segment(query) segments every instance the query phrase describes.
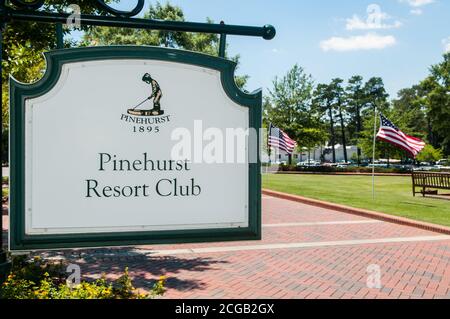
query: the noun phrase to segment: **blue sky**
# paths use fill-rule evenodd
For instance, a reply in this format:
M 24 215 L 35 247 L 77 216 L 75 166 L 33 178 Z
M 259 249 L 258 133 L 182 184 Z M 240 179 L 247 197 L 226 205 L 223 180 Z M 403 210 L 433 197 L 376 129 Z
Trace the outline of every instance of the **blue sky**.
M 230 54 L 241 54 L 241 63 L 237 74 L 246 74 L 250 76 L 247 89 L 270 88 L 274 76 L 283 76 L 296 62 L 314 77 L 317 83 L 328 82 L 336 76 L 346 79 L 355 74 L 360 74 L 366 79 L 372 76 L 381 76 L 392 99 L 398 90 L 415 84 L 426 76 L 430 65 L 440 62 L 445 49 L 450 50 L 450 0 L 382 0 L 376 1 L 354 0 L 289 0 L 271 1 L 249 0 L 172 0 L 169 3 L 181 6 L 188 21 L 204 22 L 207 16 L 218 22 L 223 19 L 227 24 L 236 24 L 261 26 L 267 24 L 273 24 L 277 30 L 277 37 L 270 41 L 256 38 L 228 36 Z M 114 5 L 117 9 L 129 6 L 137 2 L 133 0 Z M 146 0 L 146 10 L 149 4 L 156 1 Z

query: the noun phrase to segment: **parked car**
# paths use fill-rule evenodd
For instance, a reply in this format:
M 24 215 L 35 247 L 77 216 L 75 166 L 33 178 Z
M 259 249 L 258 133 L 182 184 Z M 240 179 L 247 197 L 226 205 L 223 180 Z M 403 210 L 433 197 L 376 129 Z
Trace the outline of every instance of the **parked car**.
M 350 166 L 351 164 L 351 162 L 346 162 L 345 160 L 341 160 L 343 161 L 338 161 L 340 162 L 336 163 L 336 167 L 341 168 L 346 168 Z
M 413 170 L 416 171 L 430 171 L 434 169 L 434 167 L 432 166 L 421 166 L 417 167 L 414 167 Z
M 443 170 L 447 171 L 450 170 L 450 165 L 436 165 L 435 164 L 434 169 L 439 170 Z
M 338 165 L 338 163 L 327 162 L 325 163 L 324 163 L 320 166 L 331 167 L 337 167 Z
M 316 167 L 320 166 L 320 162 L 312 160 L 308 160 L 310 161 L 305 161 L 297 163 L 297 166 L 302 167 Z

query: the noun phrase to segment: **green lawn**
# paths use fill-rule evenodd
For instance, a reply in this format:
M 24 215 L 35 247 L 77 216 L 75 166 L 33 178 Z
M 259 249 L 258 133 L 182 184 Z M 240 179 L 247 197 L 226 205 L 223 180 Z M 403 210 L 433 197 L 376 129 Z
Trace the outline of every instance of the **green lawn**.
M 412 192 L 412 183 L 410 177 L 392 177 L 388 176 L 376 177 L 375 181 L 376 197 L 374 201 L 372 197 L 372 176 L 345 176 L 323 175 L 298 175 L 264 174 L 263 179 L 263 188 L 341 204 L 359 208 L 363 208 L 390 214 L 442 225 L 450 226 L 450 201 L 444 199 L 424 198 L 419 194 L 413 197 Z

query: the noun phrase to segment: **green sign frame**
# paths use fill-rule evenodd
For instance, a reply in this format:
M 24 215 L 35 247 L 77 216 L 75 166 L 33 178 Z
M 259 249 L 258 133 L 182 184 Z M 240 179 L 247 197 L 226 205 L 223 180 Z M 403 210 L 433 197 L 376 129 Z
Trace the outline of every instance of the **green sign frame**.
M 54 249 L 65 249 L 89 247 L 103 247 L 159 244 L 209 242 L 248 240 L 261 240 L 261 165 L 259 157 L 255 163 L 249 163 L 248 215 L 249 219 L 249 227 L 243 228 L 133 232 L 44 235 L 31 235 L 25 233 L 25 190 L 25 103 L 26 99 L 39 97 L 51 90 L 57 84 L 63 65 L 68 63 L 104 60 L 142 59 L 175 62 L 208 68 L 220 71 L 222 87 L 230 99 L 242 106 L 249 108 L 249 127 L 259 132 L 262 121 L 262 91 L 258 90 L 250 94 L 242 92 L 235 84 L 234 75 L 236 63 L 225 59 L 188 51 L 154 47 L 132 46 L 108 46 L 57 50 L 44 53 L 47 64 L 46 71 L 42 79 L 35 83 L 29 85 L 18 82 L 13 79 L 10 80 L 10 215 L 9 242 L 11 251 L 24 251 Z M 261 137 L 257 136 L 257 144 L 255 148 L 259 155 Z

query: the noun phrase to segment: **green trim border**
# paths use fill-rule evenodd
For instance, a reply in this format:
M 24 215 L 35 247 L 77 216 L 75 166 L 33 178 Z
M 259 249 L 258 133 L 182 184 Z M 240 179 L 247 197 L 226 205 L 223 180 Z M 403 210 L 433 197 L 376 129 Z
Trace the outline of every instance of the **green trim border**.
M 242 92 L 236 85 L 234 78 L 236 64 L 228 60 L 203 54 L 188 51 L 144 46 L 107 46 L 56 50 L 44 53 L 47 64 L 45 75 L 38 82 L 31 84 L 24 84 L 10 78 L 10 212 L 9 241 L 10 251 L 28 251 L 35 250 L 85 248 L 158 244 L 188 243 L 249 240 L 261 240 L 261 165 L 259 157 L 256 163 L 249 163 L 249 187 L 248 191 L 249 199 L 248 206 L 249 228 L 238 228 L 136 232 L 97 233 L 79 234 L 43 235 L 25 235 L 25 104 L 26 99 L 39 97 L 51 90 L 58 82 L 63 65 L 69 63 L 102 60 L 144 59 L 195 65 L 219 71 L 223 88 L 229 98 L 238 104 L 249 108 L 249 127 L 260 131 L 262 120 L 262 91 L 258 90 L 250 94 Z M 260 138 L 258 134 L 256 149 L 259 155 L 260 145 Z

